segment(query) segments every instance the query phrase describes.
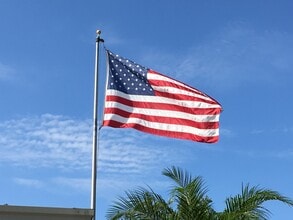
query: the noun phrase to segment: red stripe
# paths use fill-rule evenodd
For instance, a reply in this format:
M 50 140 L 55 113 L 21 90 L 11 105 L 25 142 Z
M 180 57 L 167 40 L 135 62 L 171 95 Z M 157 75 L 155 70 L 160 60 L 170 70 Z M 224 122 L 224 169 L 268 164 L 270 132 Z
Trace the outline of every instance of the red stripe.
M 133 101 L 117 96 L 108 95 L 107 97 L 106 95 L 106 101 L 118 102 L 119 103 L 132 107 L 150 109 L 167 110 L 174 111 L 178 111 L 192 114 L 203 115 L 216 115 L 220 113 L 221 112 L 221 108 L 192 108 L 171 104 L 161 103 L 145 102 L 141 102 Z
M 186 139 L 199 142 L 212 143 L 214 143 L 218 141 L 218 136 L 206 137 L 198 136 L 193 134 L 182 132 L 167 131 L 163 130 L 149 128 L 141 125 L 132 123 L 126 124 L 111 120 L 109 120 L 103 122 L 103 126 L 108 126 L 116 128 L 133 128 L 137 130 L 156 135 L 182 139 Z
M 125 118 L 136 118 L 152 122 L 155 122 L 168 124 L 181 125 L 188 126 L 200 129 L 215 129 L 219 128 L 219 123 L 217 122 L 196 122 L 191 120 L 180 118 L 174 118 L 166 116 L 167 117 L 160 116 L 150 115 L 152 116 L 141 114 L 128 112 L 120 109 L 114 108 L 105 108 L 104 113 L 105 114 L 115 114 Z

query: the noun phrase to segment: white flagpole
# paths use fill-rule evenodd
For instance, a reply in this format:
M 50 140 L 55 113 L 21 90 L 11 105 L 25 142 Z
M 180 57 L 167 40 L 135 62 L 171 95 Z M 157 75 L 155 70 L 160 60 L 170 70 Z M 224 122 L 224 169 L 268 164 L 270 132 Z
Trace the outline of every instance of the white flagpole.
M 96 195 L 97 179 L 97 175 L 98 145 L 98 85 L 99 57 L 99 46 L 100 42 L 104 42 L 104 40 L 100 38 L 101 31 L 97 29 L 96 34 L 97 34 L 96 39 L 96 50 L 95 69 L 94 90 L 94 97 L 93 118 L 93 136 L 92 157 L 92 170 L 91 201 L 91 208 L 94 212 L 92 220 L 95 220 L 96 212 Z

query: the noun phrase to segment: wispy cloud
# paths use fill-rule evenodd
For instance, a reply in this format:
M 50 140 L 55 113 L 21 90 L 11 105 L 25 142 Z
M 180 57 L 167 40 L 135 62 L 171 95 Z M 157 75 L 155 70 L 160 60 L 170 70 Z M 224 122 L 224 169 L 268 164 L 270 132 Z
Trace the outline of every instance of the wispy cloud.
M 91 120 L 87 119 L 76 119 L 59 115 L 45 114 L 40 116 L 36 116 L 26 117 L 0 122 L 0 163 L 8 165 L 35 168 L 52 168 L 67 171 L 65 172 L 85 171 L 89 174 L 91 169 L 92 133 L 92 127 Z M 160 172 L 161 169 L 170 165 L 179 165 L 192 157 L 192 161 L 197 159 L 191 151 L 198 150 L 213 150 L 214 146 L 208 146 L 191 142 L 186 142 L 174 139 L 172 142 L 166 138 L 149 135 L 134 130 L 124 129 L 116 129 L 104 127 L 100 130 L 99 148 L 98 169 L 101 176 L 107 178 L 110 176 L 114 182 L 116 177 L 122 174 L 135 177 L 144 174 L 151 173 L 155 171 Z M 221 128 L 221 135 L 228 137 L 234 136 L 234 132 L 229 129 Z M 292 132 L 292 128 L 282 129 L 282 132 Z M 263 131 L 258 129 L 253 132 L 256 135 Z
M 255 135 L 264 133 L 266 131 L 263 129 L 253 129 L 250 133 Z
M 90 165 L 89 160 L 91 151 L 90 146 L 90 140 L 91 128 L 88 120 L 75 120 L 62 116 L 47 114 L 39 116 L 29 117 L 0 122 L 0 150 L 1 156 L 0 161 L 5 162 L 19 166 L 40 167 L 57 167 L 65 169 L 89 169 Z
M 222 135 L 226 137 L 231 137 L 235 136 L 235 132 L 233 130 L 226 128 L 221 128 L 220 131 L 220 135 Z
M 55 184 L 60 185 L 67 187 L 69 187 L 77 191 L 90 191 L 90 189 L 91 179 L 87 178 L 72 178 L 59 177 L 51 179 L 51 182 Z
M 44 185 L 45 184 L 41 181 L 37 179 L 21 178 L 14 178 L 14 182 L 18 184 L 19 185 L 32 188 L 42 188 Z
M 159 146 L 154 146 L 156 142 L 153 138 L 148 135 L 139 135 L 142 133 L 130 132 L 133 134 L 130 134 L 129 130 L 119 130 L 119 133 L 113 129 L 109 128 L 104 128 L 102 137 L 101 135 L 100 167 L 101 171 L 109 172 L 114 173 L 137 173 L 146 172 L 146 170 L 150 170 L 156 166 L 159 160 L 163 161 L 168 158 L 166 150 L 164 151 L 165 147 Z
M 44 114 L 45 115 L 27 117 L 0 122 L 0 162 L 16 166 L 55 168 L 71 171 L 76 170 L 91 170 L 92 130 L 91 120 L 87 119 L 81 120 L 75 119 L 60 115 Z M 127 129 L 119 129 L 103 128 L 100 132 L 99 149 L 99 162 L 98 166 L 100 171 L 107 174 L 119 174 L 123 173 L 128 174 L 138 174 L 146 172 L 150 172 L 159 165 L 166 163 L 173 159 L 180 163 L 177 158 L 178 154 L 189 155 L 185 151 L 180 148 L 174 148 L 177 142 L 171 143 L 166 139 L 145 134 L 145 135 L 135 131 L 131 132 Z
M 20 186 L 35 189 L 48 189 L 56 187 L 63 187 L 67 189 L 68 189 L 68 191 L 74 190 L 76 192 L 89 192 L 91 188 L 90 186 L 91 182 L 90 178 L 67 177 L 63 177 L 59 176 L 61 177 L 52 177 L 45 179 L 37 178 L 25 178 L 15 177 L 13 178 L 13 182 Z
M 292 34 L 280 32 L 276 30 L 269 31 L 261 30 L 257 30 L 245 24 L 233 24 L 221 29 L 214 33 L 198 46 L 196 42 L 183 54 L 179 55 L 177 54 L 171 55 L 167 53 L 150 51 L 145 56 L 146 62 L 155 64 L 153 68 L 159 67 L 158 71 L 165 71 L 173 76 L 186 82 L 192 81 L 198 85 L 209 86 L 223 90 L 230 89 L 248 84 L 278 84 L 287 76 L 292 75 L 293 67 L 293 38 Z
M 77 189 L 84 192 L 90 190 L 90 185 L 92 138 L 92 125 L 91 120 L 87 119 L 81 120 L 59 115 L 46 114 L 39 116 L 34 116 L 26 117 L 0 122 L 0 162 L 1 166 L 12 166 L 19 167 L 31 170 L 38 169 L 42 169 L 50 174 L 45 177 L 36 175 L 33 179 L 23 174 L 19 177 L 16 177 L 12 180 L 19 185 L 34 188 L 40 188 L 50 191 L 54 186 L 58 186 L 70 189 Z M 138 179 L 142 184 L 145 177 L 154 173 L 158 175 L 151 175 L 158 184 L 156 177 L 160 176 L 162 169 L 171 165 L 179 165 L 189 158 L 196 160 L 196 157 L 189 152 L 195 147 L 189 148 L 185 147 L 183 141 L 175 140 L 171 142 L 166 138 L 143 134 L 134 130 L 124 129 L 114 129 L 105 127 L 101 129 L 99 143 L 98 174 L 98 183 L 99 189 L 106 189 L 107 192 L 112 188 L 119 189 L 123 187 L 127 188 L 138 184 Z M 196 143 L 185 142 L 187 145 Z
M 252 83 L 276 83 L 279 74 L 289 74 L 293 67 L 292 60 L 293 52 L 289 48 L 293 48 L 293 42 L 292 37 L 287 34 L 274 31 L 270 32 L 260 31 L 255 31 L 254 29 L 237 25 L 233 25 L 224 29 L 204 44 L 191 50 L 189 54 L 182 59 L 178 74 L 188 78 L 195 77 L 207 83 L 221 87 L 229 88 L 240 85 L 247 82 Z
M 275 125 L 277 126 L 272 126 L 268 128 L 257 128 L 253 129 L 250 133 L 254 135 L 261 135 L 265 133 L 271 135 L 275 135 L 277 132 L 280 135 L 291 135 L 293 132 L 293 127 L 285 125 L 279 126 Z
M 50 174 L 45 177 L 36 175 L 32 178 L 23 174 L 17 176 L 13 178 L 14 183 L 22 186 L 39 189 L 43 189 L 48 192 L 58 186 L 66 189 L 64 193 L 74 190 L 88 193 L 90 190 L 90 184 L 92 127 L 90 119 L 77 119 L 59 115 L 45 114 L 40 116 L 34 116 L 26 117 L 0 122 L 0 162 L 2 166 L 5 165 L 34 169 L 43 169 Z M 179 140 L 175 139 L 171 141 L 167 138 L 149 135 L 134 130 L 124 129 L 116 129 L 104 127 L 100 130 L 99 149 L 98 172 L 98 186 L 99 194 L 106 197 L 110 193 L 114 194 L 121 190 L 143 185 L 147 182 L 152 181 L 153 185 L 159 188 L 165 185 L 166 180 L 161 177 L 161 170 L 172 165 L 179 166 L 186 161 L 197 160 L 195 151 L 210 150 L 224 151 L 217 147 Z M 251 157 L 256 157 L 258 154 L 253 151 L 236 152 L 234 153 L 245 154 Z M 222 129 L 222 136 L 233 136 L 233 132 L 228 129 Z M 285 154 L 276 152 L 278 158 L 284 157 L 292 154 L 291 150 Z M 272 155 L 260 154 L 263 156 L 272 157 Z
M 14 77 L 15 71 L 14 69 L 7 65 L 4 65 L 4 64 L 0 62 L 0 81 L 4 81 L 12 79 Z
M 276 152 L 276 154 L 272 154 L 272 157 L 276 157 L 280 159 L 289 159 L 291 160 L 293 156 L 293 151 L 292 149 L 288 149 L 280 152 Z

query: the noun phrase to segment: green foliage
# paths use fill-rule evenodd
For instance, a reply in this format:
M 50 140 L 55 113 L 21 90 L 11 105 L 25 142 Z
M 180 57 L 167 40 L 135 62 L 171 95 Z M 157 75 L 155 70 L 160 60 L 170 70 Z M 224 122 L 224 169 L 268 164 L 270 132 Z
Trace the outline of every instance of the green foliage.
M 242 185 L 242 189 L 241 194 L 226 199 L 226 207 L 223 213 L 221 213 L 221 219 L 235 219 L 252 220 L 256 219 L 259 220 L 263 220 L 268 219 L 269 215 L 270 215 L 270 211 L 263 206 L 264 202 L 272 200 L 277 200 L 287 204 L 293 207 L 293 201 L 288 198 L 283 196 L 277 192 L 272 190 L 255 187 L 249 187 L 249 183 L 245 186 Z
M 275 191 L 256 187 L 242 186 L 241 194 L 226 199 L 226 207 L 223 212 L 216 212 L 212 206 L 212 201 L 207 195 L 207 189 L 201 176 L 192 177 L 187 171 L 174 167 L 164 169 L 162 174 L 170 179 L 175 183 L 172 188 L 168 202 L 165 201 L 160 195 L 156 193 L 150 188 L 139 188 L 135 190 L 125 192 L 126 196 L 118 198 L 109 209 L 106 216 L 110 220 L 264 220 L 269 218 L 270 211 L 263 206 L 263 203 L 270 200 L 278 200 L 293 207 L 293 201 Z

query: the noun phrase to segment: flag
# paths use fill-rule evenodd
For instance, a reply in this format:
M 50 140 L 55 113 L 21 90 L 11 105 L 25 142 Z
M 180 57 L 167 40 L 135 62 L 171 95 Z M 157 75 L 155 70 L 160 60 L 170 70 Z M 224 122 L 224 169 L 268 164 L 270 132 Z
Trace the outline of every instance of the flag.
M 143 132 L 174 138 L 185 139 L 200 142 L 213 143 L 218 141 L 219 133 L 219 119 L 222 108 L 220 104 L 214 99 L 202 92 L 183 83 L 166 76 L 148 68 L 146 68 L 130 60 L 114 54 L 107 49 L 108 65 L 108 76 L 107 80 L 103 121 L 102 126 L 108 126 L 116 128 L 133 128 Z

